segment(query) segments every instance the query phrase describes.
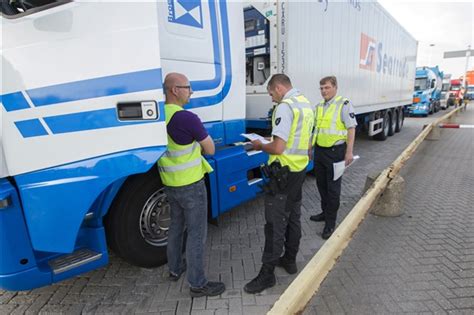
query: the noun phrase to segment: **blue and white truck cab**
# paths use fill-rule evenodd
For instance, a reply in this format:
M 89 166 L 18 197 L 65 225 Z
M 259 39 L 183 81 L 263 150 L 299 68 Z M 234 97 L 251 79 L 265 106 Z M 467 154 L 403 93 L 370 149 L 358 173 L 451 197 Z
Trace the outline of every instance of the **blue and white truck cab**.
M 416 115 L 427 116 L 440 110 L 440 104 L 442 87 L 443 73 L 439 70 L 438 65 L 434 67 L 419 67 L 416 69 L 415 90 L 413 96 L 413 104 L 409 108 L 409 115 Z

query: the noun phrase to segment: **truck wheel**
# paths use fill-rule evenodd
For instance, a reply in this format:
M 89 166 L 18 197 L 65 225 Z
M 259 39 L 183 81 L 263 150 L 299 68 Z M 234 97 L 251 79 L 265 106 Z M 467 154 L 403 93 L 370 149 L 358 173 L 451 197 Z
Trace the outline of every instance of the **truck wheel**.
M 390 116 L 388 112 L 389 111 L 386 111 L 383 118 L 383 128 L 382 132 L 378 133 L 372 137 L 376 140 L 383 141 L 388 137 L 391 121 L 390 120 Z
M 393 136 L 395 134 L 396 126 L 397 122 L 395 116 L 393 115 L 396 115 L 395 111 L 389 114 L 390 118 L 390 123 L 389 127 L 388 136 Z
M 396 119 L 397 117 L 396 122 L 395 132 L 400 132 L 403 126 L 404 120 L 404 114 L 403 110 L 400 110 L 397 112 Z
M 114 201 L 105 219 L 106 234 L 108 244 L 117 255 L 133 265 L 147 268 L 159 266 L 167 262 L 166 250 L 170 220 L 170 207 L 156 167 L 152 167 L 149 172 L 132 176 L 125 182 Z

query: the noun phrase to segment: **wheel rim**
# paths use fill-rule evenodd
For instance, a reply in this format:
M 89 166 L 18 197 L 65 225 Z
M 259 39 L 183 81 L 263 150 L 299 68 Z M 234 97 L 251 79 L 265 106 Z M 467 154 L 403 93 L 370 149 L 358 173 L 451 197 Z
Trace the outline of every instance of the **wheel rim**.
M 142 236 L 146 242 L 153 246 L 163 246 L 167 245 L 168 234 L 170 223 L 170 206 L 163 188 L 161 188 L 149 197 L 142 209 L 140 217 L 140 231 Z

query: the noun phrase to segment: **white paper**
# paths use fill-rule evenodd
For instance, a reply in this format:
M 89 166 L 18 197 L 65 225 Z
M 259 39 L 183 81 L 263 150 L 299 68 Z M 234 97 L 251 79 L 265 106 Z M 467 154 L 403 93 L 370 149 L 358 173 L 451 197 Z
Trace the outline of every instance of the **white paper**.
M 339 179 L 343 174 L 346 168 L 350 167 L 356 160 L 360 158 L 360 156 L 356 155 L 354 156 L 353 157 L 353 161 L 347 166 L 345 166 L 345 162 L 344 160 L 339 162 L 333 163 L 333 171 L 334 175 L 333 180 L 335 181 Z
M 253 133 L 242 133 L 241 136 L 242 136 L 250 140 L 251 141 L 258 140 L 263 144 L 267 144 L 271 142 L 269 141 L 263 137 L 257 134 Z

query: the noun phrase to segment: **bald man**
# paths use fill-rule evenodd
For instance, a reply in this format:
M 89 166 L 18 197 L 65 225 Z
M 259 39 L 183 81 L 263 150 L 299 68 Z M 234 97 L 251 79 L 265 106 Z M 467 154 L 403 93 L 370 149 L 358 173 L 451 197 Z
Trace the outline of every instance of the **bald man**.
M 219 295 L 225 291 L 225 283 L 208 281 L 204 271 L 204 254 L 207 232 L 207 192 L 204 178 L 206 173 L 212 172 L 212 168 L 202 155 L 201 151 L 205 154 L 213 155 L 215 151 L 214 142 L 207 132 L 198 116 L 191 112 L 183 109 L 184 105 L 188 103 L 193 92 L 187 77 L 179 73 L 171 73 L 166 76 L 164 85 L 165 95 L 165 109 L 168 139 L 167 150 L 158 162 L 158 168 L 171 208 L 170 214 L 171 220 L 168 236 L 167 254 L 171 280 L 176 282 L 187 269 L 187 279 L 190 286 L 191 297 L 212 296 Z M 187 232 L 186 253 L 186 262 L 182 256 L 182 247 L 185 228 Z

